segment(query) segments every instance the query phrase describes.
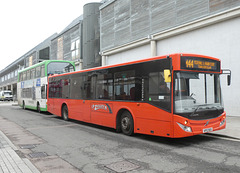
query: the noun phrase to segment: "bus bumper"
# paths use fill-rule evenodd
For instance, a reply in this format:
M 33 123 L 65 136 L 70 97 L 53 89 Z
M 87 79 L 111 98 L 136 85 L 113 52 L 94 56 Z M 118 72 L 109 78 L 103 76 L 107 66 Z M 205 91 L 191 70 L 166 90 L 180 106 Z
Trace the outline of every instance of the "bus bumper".
M 225 112 L 218 117 L 212 119 L 202 120 L 190 120 L 184 117 L 178 116 L 179 115 L 174 115 L 174 133 L 173 137 L 176 138 L 178 138 L 190 136 L 207 133 L 214 131 L 220 130 L 226 128 L 226 112 Z

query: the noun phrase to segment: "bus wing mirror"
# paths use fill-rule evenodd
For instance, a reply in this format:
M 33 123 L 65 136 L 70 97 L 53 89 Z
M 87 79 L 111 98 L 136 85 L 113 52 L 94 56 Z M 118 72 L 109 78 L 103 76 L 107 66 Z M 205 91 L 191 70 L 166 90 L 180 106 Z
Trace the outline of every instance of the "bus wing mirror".
M 227 85 L 230 86 L 231 84 L 231 70 L 227 69 L 223 69 L 222 72 L 222 74 L 227 74 Z
M 229 75 L 227 75 L 227 85 L 230 86 L 231 84 L 231 76 Z
M 171 73 L 169 69 L 165 69 L 167 70 L 164 70 L 164 77 L 165 83 L 170 83 L 171 81 Z

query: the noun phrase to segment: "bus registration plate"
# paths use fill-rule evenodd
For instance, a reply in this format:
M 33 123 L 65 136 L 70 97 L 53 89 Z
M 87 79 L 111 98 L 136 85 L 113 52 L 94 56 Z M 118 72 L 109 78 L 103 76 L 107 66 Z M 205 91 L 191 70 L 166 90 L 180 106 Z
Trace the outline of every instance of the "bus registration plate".
M 212 127 L 210 128 L 203 129 L 203 133 L 205 133 L 213 131 L 213 128 Z

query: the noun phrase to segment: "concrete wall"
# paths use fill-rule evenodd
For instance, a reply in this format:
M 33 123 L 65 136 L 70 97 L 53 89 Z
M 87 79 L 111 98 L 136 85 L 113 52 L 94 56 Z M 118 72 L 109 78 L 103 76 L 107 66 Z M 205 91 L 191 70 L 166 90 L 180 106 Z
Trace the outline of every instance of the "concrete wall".
M 104 4 L 100 8 L 100 15 L 101 47 L 101 51 L 105 51 L 107 50 L 123 44 L 146 37 L 149 35 L 171 28 L 181 25 L 188 22 L 192 21 L 224 11 L 235 7 L 240 6 L 240 0 L 181 0 L 114 0 Z
M 134 61 L 134 60 L 138 60 L 146 58 L 151 57 L 150 46 L 151 45 L 144 45 L 130 50 L 121 52 L 117 54 L 113 54 L 113 55 L 107 57 L 106 60 L 106 64 L 109 65 L 125 62 Z

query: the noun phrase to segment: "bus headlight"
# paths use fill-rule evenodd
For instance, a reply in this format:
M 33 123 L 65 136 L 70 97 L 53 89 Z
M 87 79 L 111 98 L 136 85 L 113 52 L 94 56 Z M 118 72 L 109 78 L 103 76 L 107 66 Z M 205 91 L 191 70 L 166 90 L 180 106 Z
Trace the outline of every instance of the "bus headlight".
M 191 127 L 183 125 L 177 122 L 177 123 L 184 131 L 188 132 L 192 132 L 192 131 Z
M 223 125 L 225 123 L 225 119 L 221 121 L 219 127 Z

